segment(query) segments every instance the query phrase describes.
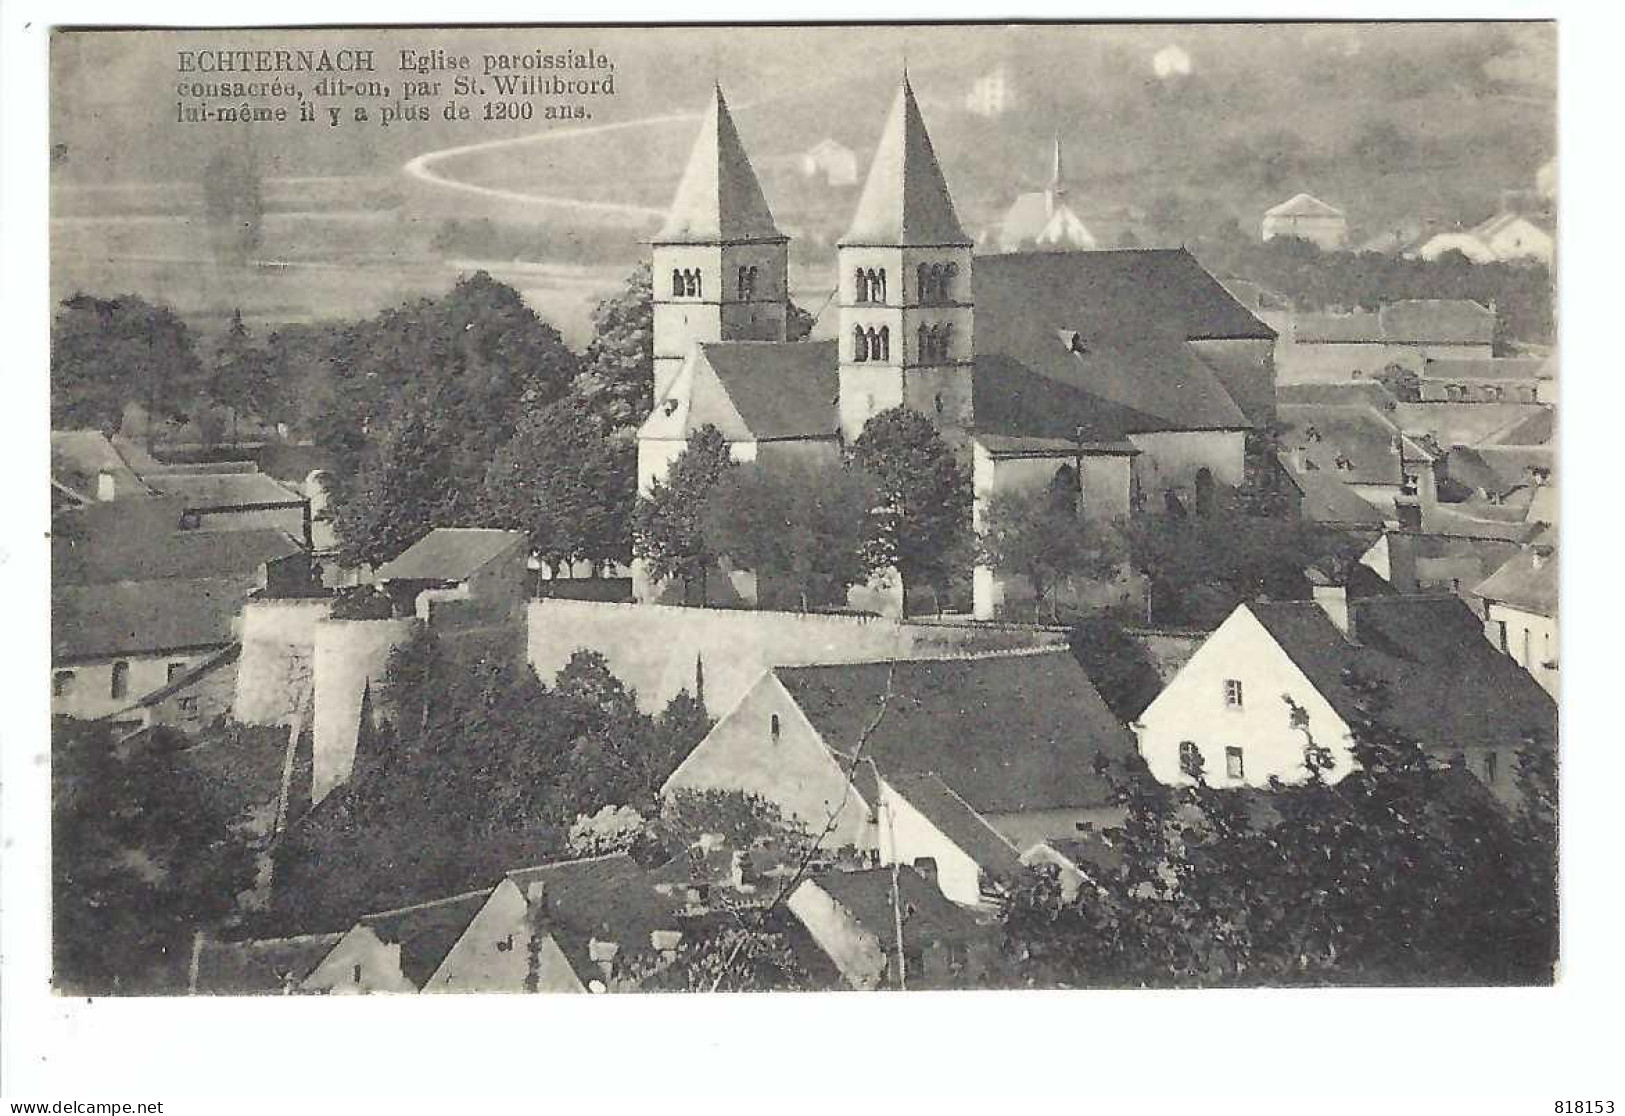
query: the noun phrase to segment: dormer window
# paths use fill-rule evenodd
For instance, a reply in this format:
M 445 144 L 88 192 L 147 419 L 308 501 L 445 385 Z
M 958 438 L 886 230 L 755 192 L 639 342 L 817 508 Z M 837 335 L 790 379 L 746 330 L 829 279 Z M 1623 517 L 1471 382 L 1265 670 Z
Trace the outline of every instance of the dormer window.
M 663 413 L 668 417 L 672 416 L 678 410 L 679 404 L 677 399 L 673 398 L 667 398 L 662 405 Z

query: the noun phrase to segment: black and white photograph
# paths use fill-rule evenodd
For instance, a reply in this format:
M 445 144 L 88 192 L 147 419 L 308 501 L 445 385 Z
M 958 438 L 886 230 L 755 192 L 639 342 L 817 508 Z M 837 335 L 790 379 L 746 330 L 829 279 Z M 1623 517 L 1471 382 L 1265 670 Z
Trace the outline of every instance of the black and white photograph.
M 226 998 L 372 995 L 962 992 L 961 1009 L 1016 993 L 1281 991 L 1543 989 L 1565 981 L 1559 881 L 1560 457 L 1558 26 L 1555 20 L 284 26 L 242 27 L 53 25 L 48 42 L 48 370 L 49 466 L 49 716 L 25 745 L 48 780 L 50 996 L 59 1001 Z

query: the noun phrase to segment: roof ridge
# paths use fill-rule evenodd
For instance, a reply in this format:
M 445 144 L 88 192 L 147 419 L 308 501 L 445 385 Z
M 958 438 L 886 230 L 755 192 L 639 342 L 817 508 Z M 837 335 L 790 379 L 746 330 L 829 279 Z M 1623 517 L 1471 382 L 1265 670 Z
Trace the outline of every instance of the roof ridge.
M 1063 644 L 1015 648 L 998 648 L 981 651 L 935 655 L 872 657 L 799 664 L 775 664 L 768 669 L 775 673 L 781 670 L 814 670 L 860 666 L 874 666 L 922 663 L 978 661 L 1006 658 L 1027 657 L 1051 654 L 1071 654 L 1069 646 Z
M 357 918 L 357 923 L 425 910 L 466 900 L 479 896 L 488 896 L 496 885 L 474 889 L 463 893 L 426 901 L 388 910 L 365 913 Z

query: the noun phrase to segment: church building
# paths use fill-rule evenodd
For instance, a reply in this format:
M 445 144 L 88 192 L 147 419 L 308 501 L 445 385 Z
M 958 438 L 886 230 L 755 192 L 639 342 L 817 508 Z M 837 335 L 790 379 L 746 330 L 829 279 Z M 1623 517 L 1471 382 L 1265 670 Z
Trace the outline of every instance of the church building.
M 655 406 L 639 433 L 639 491 L 662 479 L 692 432 L 709 423 L 724 433 L 736 461 L 837 460 L 873 415 L 903 404 L 929 417 L 972 468 L 977 522 L 994 494 L 1068 480 L 1078 486 L 1080 513 L 1109 520 L 1178 503 L 1192 508 L 1245 478 L 1246 435 L 1274 419 L 1273 330 L 1251 314 L 1183 249 L 975 255 L 958 215 L 915 97 L 905 77 L 888 113 L 852 222 L 837 246 L 836 339 L 788 342 L 788 240 L 776 224 L 719 88 L 714 92 L 667 219 L 653 240 Z M 991 619 L 1023 586 L 983 568 L 974 577 L 976 616 Z M 658 599 L 660 587 L 639 581 L 639 599 Z

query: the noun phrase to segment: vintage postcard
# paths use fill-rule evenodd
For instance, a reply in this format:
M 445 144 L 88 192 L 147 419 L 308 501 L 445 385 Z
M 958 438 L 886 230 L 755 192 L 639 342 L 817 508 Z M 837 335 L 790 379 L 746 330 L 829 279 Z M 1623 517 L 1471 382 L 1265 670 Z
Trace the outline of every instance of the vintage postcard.
M 1556 978 L 1559 637 L 1556 33 L 1553 23 L 1405 23 L 403 27 L 53 31 L 49 48 L 52 986 L 62 996 L 1547 985 Z

